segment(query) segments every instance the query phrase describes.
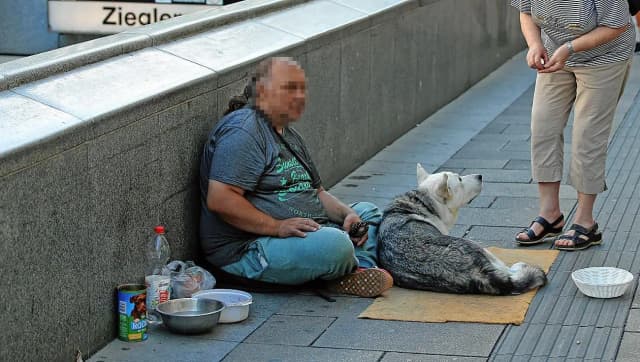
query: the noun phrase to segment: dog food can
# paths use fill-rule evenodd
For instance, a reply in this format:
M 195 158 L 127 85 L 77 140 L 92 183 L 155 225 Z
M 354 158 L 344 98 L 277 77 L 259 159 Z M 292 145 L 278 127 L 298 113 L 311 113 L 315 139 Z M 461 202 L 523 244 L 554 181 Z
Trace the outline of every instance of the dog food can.
M 158 324 L 162 322 L 160 315 L 156 311 L 158 304 L 169 300 L 171 292 L 170 284 L 171 280 L 170 276 L 160 275 L 150 275 L 145 277 L 145 282 L 147 290 L 147 308 L 148 324 Z
M 145 285 L 139 284 L 125 284 L 117 287 L 118 301 L 119 325 L 119 339 L 126 341 L 143 341 L 147 339 L 147 320 L 146 297 L 146 289 Z

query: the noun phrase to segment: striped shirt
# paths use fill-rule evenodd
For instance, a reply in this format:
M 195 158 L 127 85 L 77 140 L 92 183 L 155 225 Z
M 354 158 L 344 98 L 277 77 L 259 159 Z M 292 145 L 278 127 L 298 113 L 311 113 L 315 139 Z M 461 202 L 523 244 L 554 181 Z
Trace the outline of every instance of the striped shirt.
M 626 31 L 614 40 L 591 49 L 575 53 L 568 58 L 565 66 L 592 66 L 603 65 L 627 60 L 632 57 L 635 45 L 635 29 L 629 13 L 627 0 L 511 0 L 511 5 L 518 8 L 520 12 L 531 14 L 533 20 L 541 29 L 541 36 L 543 44 L 549 57 L 561 46 L 567 42 L 575 39 L 599 26 L 614 28 L 628 27 Z

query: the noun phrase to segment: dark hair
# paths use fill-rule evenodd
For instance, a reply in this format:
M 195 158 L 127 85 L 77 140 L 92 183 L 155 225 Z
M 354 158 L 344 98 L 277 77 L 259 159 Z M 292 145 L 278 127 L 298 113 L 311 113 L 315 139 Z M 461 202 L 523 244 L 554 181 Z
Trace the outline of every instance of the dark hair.
M 228 107 L 224 114 L 226 115 L 239 109 L 247 105 L 250 101 L 254 101 L 256 94 L 256 86 L 261 80 L 270 78 L 273 67 L 276 62 L 284 61 L 295 62 L 293 59 L 286 57 L 271 57 L 261 61 L 257 66 L 256 69 L 249 82 L 245 87 L 242 95 L 233 96 L 228 103 Z

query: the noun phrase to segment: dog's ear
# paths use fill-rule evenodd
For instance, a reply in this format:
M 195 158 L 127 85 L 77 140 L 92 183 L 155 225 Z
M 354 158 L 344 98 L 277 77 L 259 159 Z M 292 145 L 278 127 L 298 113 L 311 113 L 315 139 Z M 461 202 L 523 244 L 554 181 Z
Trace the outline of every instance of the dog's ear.
M 443 200 L 446 201 L 451 198 L 451 193 L 448 184 L 448 174 L 444 173 L 443 176 L 441 183 L 438 186 L 437 191 L 436 191 L 438 196 L 442 197 Z
M 422 183 L 429 175 L 429 173 L 424 169 L 420 163 L 417 163 L 417 179 L 418 185 L 422 184 Z

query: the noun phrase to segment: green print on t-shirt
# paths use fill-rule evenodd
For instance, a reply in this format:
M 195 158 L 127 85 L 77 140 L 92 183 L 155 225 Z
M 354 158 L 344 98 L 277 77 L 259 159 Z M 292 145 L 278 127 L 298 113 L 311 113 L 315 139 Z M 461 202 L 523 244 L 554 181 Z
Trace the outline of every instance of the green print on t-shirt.
M 281 157 L 278 157 L 276 164 L 276 172 L 282 175 L 280 179 L 280 184 L 283 188 L 278 193 L 278 201 L 285 202 L 295 195 L 288 195 L 290 194 L 305 191 L 312 188 L 310 175 L 302 166 L 294 156 L 290 160 L 283 161 Z

